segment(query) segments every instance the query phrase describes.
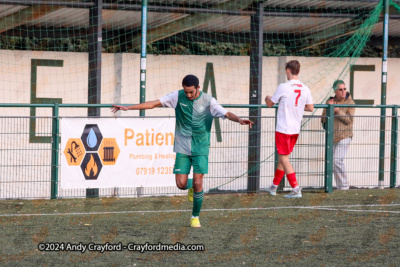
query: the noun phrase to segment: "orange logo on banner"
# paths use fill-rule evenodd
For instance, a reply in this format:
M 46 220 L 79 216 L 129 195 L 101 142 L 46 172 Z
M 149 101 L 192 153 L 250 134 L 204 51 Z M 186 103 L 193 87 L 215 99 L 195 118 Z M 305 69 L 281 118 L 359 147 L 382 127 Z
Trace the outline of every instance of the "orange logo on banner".
M 120 153 L 119 147 L 115 138 L 104 138 L 97 124 L 86 124 L 83 131 L 81 138 L 72 138 L 68 139 L 64 152 L 65 157 L 69 166 L 80 166 L 85 180 L 96 180 L 99 176 L 104 165 L 115 165 L 115 164 Z
M 98 168 L 96 163 L 93 157 L 93 155 L 90 155 L 90 159 L 87 165 L 86 164 L 85 172 L 86 176 L 87 176 L 91 179 L 93 179 L 98 173 Z
M 80 138 L 69 138 L 64 151 L 64 155 L 66 156 L 67 162 L 69 166 L 78 166 L 80 165 L 85 154 L 85 149 L 82 142 Z
M 98 152 L 102 161 L 104 165 L 115 165 L 116 162 L 120 152 L 120 150 L 115 139 L 116 138 L 104 138 L 102 143 Z
M 100 173 L 102 168 L 102 164 L 98 154 L 96 153 L 86 153 L 81 165 L 81 169 L 86 180 L 96 180 L 98 177 Z

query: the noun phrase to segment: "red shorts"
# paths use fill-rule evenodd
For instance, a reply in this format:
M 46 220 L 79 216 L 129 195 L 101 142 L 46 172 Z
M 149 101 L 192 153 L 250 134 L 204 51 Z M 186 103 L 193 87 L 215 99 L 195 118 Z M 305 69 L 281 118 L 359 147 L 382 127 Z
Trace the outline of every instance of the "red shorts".
M 292 135 L 280 133 L 281 132 L 275 132 L 275 138 L 277 150 L 278 154 L 283 155 L 289 155 L 293 150 L 295 144 L 296 144 L 299 134 L 292 134 Z

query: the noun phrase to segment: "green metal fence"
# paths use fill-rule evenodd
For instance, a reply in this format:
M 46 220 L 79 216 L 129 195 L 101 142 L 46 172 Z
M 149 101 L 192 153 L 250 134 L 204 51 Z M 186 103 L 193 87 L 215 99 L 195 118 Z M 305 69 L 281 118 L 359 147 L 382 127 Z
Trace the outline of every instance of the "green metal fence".
M 100 196 L 137 197 L 151 195 L 160 195 L 181 194 L 184 193 L 175 187 L 127 188 L 109 188 L 89 190 L 84 189 L 64 190 L 60 187 L 60 159 L 63 148 L 60 147 L 60 120 L 68 115 L 67 110 L 80 108 L 83 112 L 89 107 L 110 108 L 112 105 L 62 104 L 0 104 L 0 112 L 6 109 L 23 110 L 15 113 L 23 114 L 34 108 L 51 111 L 52 116 L 0 116 L 0 199 L 55 198 L 64 198 L 87 197 L 90 192 Z M 345 158 L 348 177 L 352 188 L 377 188 L 379 184 L 379 173 L 383 174 L 385 187 L 398 187 L 396 176 L 398 169 L 398 106 L 377 106 L 355 105 L 357 114 L 362 113 L 354 117 L 354 135 Z M 334 129 L 333 116 L 333 105 L 315 105 L 318 109 L 327 108 L 327 125 L 326 130 L 322 127 L 320 115 L 304 116 L 302 129 L 299 139 L 291 156 L 291 161 L 296 172 L 301 187 L 305 189 L 323 189 L 330 193 L 335 187 L 333 176 L 333 135 Z M 204 188 L 206 192 L 246 192 L 248 184 L 248 147 L 249 133 L 248 128 L 227 120 L 220 120 L 218 133 L 213 127 L 209 160 L 209 174 L 204 177 Z M 276 164 L 275 139 L 275 116 L 268 114 L 259 118 L 261 122 L 261 147 L 255 148 L 260 154 L 260 161 L 255 164 L 260 170 L 260 189 L 271 185 Z M 384 134 L 386 143 L 380 144 L 380 108 L 385 108 L 389 111 L 385 117 L 386 127 Z M 247 105 L 223 105 L 229 109 L 265 108 L 265 106 Z M 384 149 L 383 166 L 380 162 L 379 154 Z M 283 189 L 289 189 L 289 185 L 285 184 Z M 12 113 L 7 110 L 7 115 Z

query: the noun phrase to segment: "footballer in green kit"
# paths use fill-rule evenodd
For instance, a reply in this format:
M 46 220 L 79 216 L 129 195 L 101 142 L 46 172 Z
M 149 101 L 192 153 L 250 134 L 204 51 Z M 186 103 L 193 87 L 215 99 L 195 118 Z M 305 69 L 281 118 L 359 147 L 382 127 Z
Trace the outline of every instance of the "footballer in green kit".
M 214 117 L 227 118 L 232 121 L 245 125 L 252 126 L 253 122 L 238 117 L 234 114 L 225 110 L 213 97 L 200 91 L 199 80 L 195 75 L 186 75 L 182 82 L 183 89 L 172 92 L 164 96 L 157 100 L 130 106 L 113 105 L 112 111 L 116 112 L 119 110 L 135 110 L 152 109 L 156 107 L 170 107 L 175 109 L 176 121 L 174 147 L 176 158 L 173 171 L 176 177 L 176 183 L 178 188 L 184 190 L 189 189 L 188 195 L 189 201 L 193 201 L 193 208 L 192 217 L 190 221 L 191 227 L 201 227 L 199 219 L 200 212 L 203 200 L 203 176 L 208 173 L 208 160 L 210 141 L 210 133 Z M 193 179 L 188 179 L 189 172 L 193 165 Z

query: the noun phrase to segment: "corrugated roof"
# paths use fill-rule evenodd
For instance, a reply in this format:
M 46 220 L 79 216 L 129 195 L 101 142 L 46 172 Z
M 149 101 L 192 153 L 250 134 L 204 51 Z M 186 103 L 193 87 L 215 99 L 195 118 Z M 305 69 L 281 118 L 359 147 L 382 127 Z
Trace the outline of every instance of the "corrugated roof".
M 330 0 L 269 0 L 264 2 L 264 6 L 269 7 L 275 7 L 298 8 L 318 8 L 341 9 L 348 9 L 352 8 L 363 9 L 372 9 L 375 7 L 379 0 L 373 1 L 375 0 L 336 0 L 338 1 Z M 148 0 L 149 5 L 164 5 L 199 6 L 209 6 L 216 5 L 220 3 L 227 2 L 227 0 Z M 141 1 L 130 1 L 136 4 L 141 4 Z
M 389 22 L 389 36 L 398 37 L 400 37 L 400 20 L 394 20 Z M 379 22 L 381 23 L 377 23 L 374 28 L 373 31 L 372 35 L 376 36 L 377 37 L 382 37 L 383 35 L 383 22 Z
M 221 3 L 228 1 L 229 0 L 148 0 L 148 3 L 156 5 L 156 4 L 165 5 L 213 5 Z M 142 1 L 132 1 L 130 2 L 134 2 L 138 4 L 141 4 Z
M 337 1 L 303 0 L 269 0 L 265 2 L 265 7 L 271 7 L 294 8 L 309 8 L 322 9 L 320 8 L 327 9 L 373 9 L 377 5 L 378 1 L 373 2 L 371 1 Z
M 351 20 L 349 19 L 340 19 L 340 20 L 332 18 L 316 18 L 286 17 L 266 17 L 264 20 L 264 33 L 296 33 L 309 34 L 322 28 L 327 28 Z M 241 17 L 235 16 L 222 15 L 192 30 L 231 33 L 238 33 L 248 32 L 250 29 L 250 17 L 242 16 Z
M 316 32 L 323 28 L 328 28 L 351 20 L 351 18 L 305 17 L 297 16 L 291 17 L 287 14 L 284 16 L 264 16 L 264 31 L 267 33 L 297 33 L 308 34 Z M 88 28 L 89 22 L 89 10 L 76 8 L 63 8 L 50 13 L 24 24 L 28 27 L 71 28 Z M 375 7 L 377 2 L 365 1 L 326 1 L 304 0 L 270 0 L 265 2 L 265 6 L 273 8 L 280 7 L 282 12 L 286 8 L 320 8 L 339 9 L 349 8 L 351 9 L 342 13 L 355 14 L 355 10 L 359 8 L 367 9 L 371 9 Z M 208 14 L 211 19 L 201 25 L 186 30 L 195 31 L 206 31 L 222 33 L 245 33 L 250 31 L 250 16 L 232 16 L 228 15 Z M 105 29 L 139 29 L 141 24 L 141 15 L 140 11 L 109 10 L 103 9 L 103 24 Z M 151 28 L 169 23 L 189 15 L 184 13 L 148 12 L 148 27 Z M 162 1 L 150 0 L 149 5 L 208 5 L 213 5 L 225 2 L 228 0 L 174 0 Z M 0 19 L 26 8 L 25 6 L 20 6 L 0 5 Z M 400 20 L 390 20 L 389 35 L 400 37 Z M 373 34 L 377 36 L 382 36 L 382 26 L 380 22 L 374 29 Z M 132 1 L 132 3 L 140 4 L 140 1 Z
M 32 21 L 26 24 L 28 26 L 36 26 L 40 25 L 42 28 L 45 24 L 46 27 L 63 28 L 87 28 L 89 24 L 89 9 L 84 9 L 64 8 Z M 120 28 L 125 29 L 135 29 L 141 27 L 141 12 L 135 11 L 103 10 L 103 24 L 105 29 L 116 29 Z M 174 13 L 161 13 L 149 12 L 148 17 L 148 27 L 159 26 L 187 15 L 184 14 Z
M 27 8 L 24 6 L 20 6 L 4 5 L 0 5 L 0 18 L 3 18 L 9 15 L 17 12 L 21 10 Z

